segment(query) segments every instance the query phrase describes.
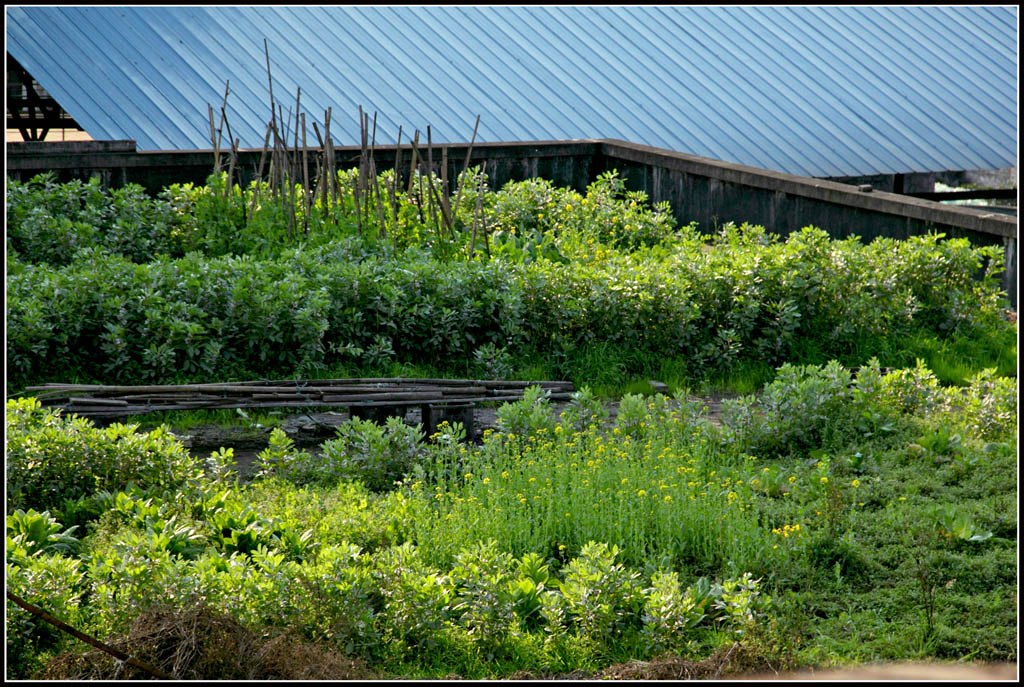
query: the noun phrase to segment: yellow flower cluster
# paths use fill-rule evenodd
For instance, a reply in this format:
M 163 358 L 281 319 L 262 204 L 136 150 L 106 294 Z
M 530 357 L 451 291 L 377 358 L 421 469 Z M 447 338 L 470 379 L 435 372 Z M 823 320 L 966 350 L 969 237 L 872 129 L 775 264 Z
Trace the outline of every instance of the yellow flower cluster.
M 781 528 L 773 528 L 771 533 L 787 538 L 791 535 L 798 536 L 801 534 L 801 525 L 797 523 L 793 525 L 785 525 Z

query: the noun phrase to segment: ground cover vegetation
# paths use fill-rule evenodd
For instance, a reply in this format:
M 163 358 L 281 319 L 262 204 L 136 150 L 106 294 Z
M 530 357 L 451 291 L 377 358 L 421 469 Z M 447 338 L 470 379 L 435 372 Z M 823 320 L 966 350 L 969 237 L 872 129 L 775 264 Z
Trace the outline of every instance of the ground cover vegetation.
M 45 381 L 158 382 L 432 370 L 439 375 L 572 379 L 580 390 L 559 414 L 538 387 L 498 409 L 498 430 L 469 445 L 460 426 L 443 425 L 433 438 L 400 422 L 349 421 L 314 459 L 275 428 L 251 482 L 238 482 L 230 448 L 196 459 L 164 428 L 140 433 L 135 425 L 96 426 L 19 397 L 7 401 L 7 588 L 93 636 L 115 641 L 166 672 L 199 677 L 243 677 L 236 654 L 243 639 L 272 675 L 284 646 L 294 656 L 344 656 L 384 676 L 497 677 L 597 671 L 615 662 L 675 655 L 696 662 L 741 655 L 751 668 L 901 659 L 1016 660 L 1016 325 L 1007 321 L 998 281 L 1002 252 L 932 235 L 901 241 L 833 240 L 814 227 L 780 238 L 749 224 L 701 234 L 607 173 L 581 194 L 537 179 L 488 190 L 480 170 L 468 171 L 450 211 L 415 191 L 443 180 L 417 177 L 407 186 L 382 173 L 376 210 L 361 215 L 355 172 L 339 173 L 341 193 L 285 210 L 258 184 L 244 190 L 215 175 L 205 187 L 174 186 L 152 199 L 133 187 L 105 193 L 94 183 L 8 183 L 8 393 Z M 116 666 L 7 600 L 8 677 L 113 677 Z M 721 423 L 711 423 L 686 388 L 732 378 L 759 392 L 724 402 Z M 611 423 L 602 399 L 652 377 L 670 382 L 672 395 L 625 394 Z M 190 650 L 184 627 L 203 628 L 205 655 Z M 145 623 L 177 632 L 174 646 L 140 629 Z
M 64 417 L 30 398 L 8 401 L 7 582 L 11 590 L 97 637 L 125 636 L 140 614 L 195 608 L 263 633 L 288 632 L 391 675 L 484 677 L 596 670 L 612 663 L 672 653 L 697 661 L 739 642 L 762 668 L 915 658 L 1016 660 L 1016 499 L 1016 386 L 1012 380 L 981 373 L 963 387 L 943 387 L 923 366 L 883 373 L 874 361 L 854 373 L 840 365 L 782 366 L 763 394 L 731 401 L 719 426 L 686 397 L 626 395 L 614 423 L 586 388 L 558 416 L 539 388 L 499 410 L 499 428 L 478 445 L 460 443 L 461 426 L 443 426 L 432 440 L 398 422 L 382 426 L 356 419 L 340 429 L 316 465 L 278 429 L 260 458 L 257 476 L 239 484 L 228 448 L 200 461 L 161 431 L 139 435 L 129 426 L 95 427 L 87 420 Z M 8 656 L 11 675 L 44 674 L 51 656 L 87 649 L 8 602 Z M 48 669 L 78 665 L 65 655 Z

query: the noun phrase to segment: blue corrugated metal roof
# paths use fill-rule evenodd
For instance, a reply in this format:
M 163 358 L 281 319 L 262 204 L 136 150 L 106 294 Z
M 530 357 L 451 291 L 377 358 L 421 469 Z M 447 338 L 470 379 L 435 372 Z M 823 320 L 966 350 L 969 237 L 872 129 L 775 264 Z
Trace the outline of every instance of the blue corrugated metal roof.
M 261 147 L 270 110 L 263 39 L 269 40 L 275 100 L 293 111 L 298 86 L 309 125 L 332 106 L 331 133 L 337 144 L 358 144 L 358 105 L 377 116 L 378 142 L 394 142 L 400 124 L 407 133 L 430 125 L 435 142 L 468 141 L 477 114 L 481 115 L 478 141 L 616 138 L 722 160 L 809 176 L 832 176 L 956 169 L 997 169 L 1017 166 L 1018 18 L 1016 6 L 963 7 L 559 6 L 155 7 L 7 7 L 7 49 L 95 139 L 135 139 L 140 150 L 209 148 L 208 103 L 218 110 L 229 78 L 228 122 L 244 147 Z

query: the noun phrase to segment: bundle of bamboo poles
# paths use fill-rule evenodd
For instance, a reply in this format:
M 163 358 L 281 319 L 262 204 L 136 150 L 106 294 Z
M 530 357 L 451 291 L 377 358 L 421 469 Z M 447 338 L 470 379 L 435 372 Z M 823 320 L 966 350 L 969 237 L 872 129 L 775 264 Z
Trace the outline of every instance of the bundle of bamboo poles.
M 513 381 L 405 378 L 346 378 L 340 379 L 253 381 L 175 385 L 122 386 L 54 383 L 26 388 L 26 392 L 35 396 L 44 407 L 58 407 L 69 413 L 94 417 L 115 417 L 166 410 L 338 406 L 400 406 L 456 403 L 504 402 L 520 400 L 527 386 L 538 385 L 548 393 L 551 400 L 568 400 L 575 388 L 569 381 Z
M 296 213 L 296 184 L 301 188 L 302 232 L 308 233 L 311 210 L 318 198 L 327 215 L 334 208 L 352 206 L 360 235 L 374 222 L 380 238 L 386 238 L 388 223 L 393 228 L 399 227 L 402 160 L 402 126 L 398 132 L 395 164 L 391 179 L 381 184 L 375 158 L 377 113 L 372 118 L 359 107 L 360 151 L 358 158 L 346 162 L 358 163 L 358 172 L 350 189 L 338 184 L 339 167 L 331 134 L 332 108 L 328 107 L 324 114 L 323 134 L 316 120 L 311 123 L 320 147 L 312 149 L 314 160 L 314 183 L 310 185 L 310 148 L 307 144 L 307 125 L 305 113 L 301 112 L 301 87 L 297 88 L 294 114 L 289 107 L 287 114 L 274 97 L 269 47 L 265 38 L 266 67 L 268 76 L 271 117 L 268 122 L 259 164 L 255 170 L 256 190 L 246 214 L 250 221 L 258 205 L 268 201 L 280 207 L 288 222 L 289 237 L 299 231 Z M 405 194 L 417 206 L 419 223 L 433 226 L 437 239 L 455 241 L 456 235 L 455 214 L 464 191 L 462 184 L 457 190 L 453 202 L 448 175 L 448 149 L 442 145 L 439 169 L 435 166 L 431 127 L 426 126 L 427 148 L 424 155 L 420 148 L 420 131 L 416 130 L 409 143 L 412 155 Z M 230 148 L 224 194 L 228 195 L 236 178 L 241 182 L 241 174 L 237 164 L 239 139 L 233 138 L 227 115 L 227 102 L 231 84 L 227 80 L 218 124 L 214 125 L 214 107 L 207 105 L 215 174 L 223 171 L 222 148 L 223 134 L 226 127 Z M 470 257 L 475 250 L 478 234 L 483 235 L 483 250 L 490 255 L 486 222 L 478 201 L 469 222 L 472 234 L 469 249 Z M 478 114 L 462 170 L 468 169 L 480 122 Z M 266 180 L 270 198 L 262 198 L 265 165 L 269 167 Z M 486 178 L 486 162 L 483 168 L 483 184 Z

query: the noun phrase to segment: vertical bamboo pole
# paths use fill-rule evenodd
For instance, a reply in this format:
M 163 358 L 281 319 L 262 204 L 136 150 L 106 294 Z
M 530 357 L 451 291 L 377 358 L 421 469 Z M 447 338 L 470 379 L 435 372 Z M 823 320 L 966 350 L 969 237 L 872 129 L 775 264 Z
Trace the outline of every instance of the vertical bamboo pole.
M 474 145 L 480 119 L 480 115 L 478 113 L 470 144 L 469 143 L 463 169 L 464 174 L 468 168 L 471 157 L 472 149 Z M 456 199 L 454 204 L 457 213 L 462 193 L 462 185 L 460 184 L 456 195 Z
M 257 201 L 261 194 L 262 180 L 262 176 L 269 140 L 271 133 L 271 124 L 268 122 L 262 149 L 259 165 L 256 175 L 256 184 L 250 208 L 249 217 L 250 221 L 254 214 Z
M 291 200 L 290 207 L 290 214 L 292 218 L 292 223 L 296 225 L 296 231 L 297 233 L 296 208 L 296 187 L 299 176 L 299 152 L 298 148 L 299 136 L 300 105 L 301 91 L 301 87 L 298 86 L 296 103 L 293 154 L 291 157 L 292 163 L 289 169 L 290 173 L 289 188 Z
M 482 221 L 482 201 L 484 189 L 484 182 L 478 183 L 476 203 L 472 227 L 472 235 L 469 250 L 469 259 L 472 259 L 475 252 L 475 244 L 477 232 L 478 221 Z M 487 161 L 485 160 L 482 167 L 482 173 L 485 180 L 486 177 L 486 167 Z
M 361 189 L 363 201 L 362 209 L 367 222 L 370 223 L 371 213 L 371 205 L 373 201 L 370 176 L 370 122 L 368 113 L 362 113 L 364 127 L 363 132 L 361 168 L 363 172 L 362 178 L 363 182 Z
M 229 200 L 232 187 L 231 182 L 236 164 L 237 152 L 240 141 L 239 139 L 235 139 L 232 143 L 231 155 L 229 165 L 227 183 L 225 187 L 225 198 Z M 244 212 L 244 199 L 243 197 L 242 206 Z
M 383 201 L 380 194 L 380 187 L 378 181 L 378 175 L 375 160 L 375 142 L 377 113 L 375 110 L 373 122 L 373 132 L 371 137 L 370 158 L 370 176 L 372 184 L 373 192 L 376 202 L 377 215 L 378 219 L 378 236 L 383 239 L 386 235 L 383 207 Z
M 412 154 L 410 172 L 407 194 L 411 199 L 413 194 L 415 174 L 414 175 L 417 165 L 417 147 L 419 140 L 419 130 L 417 129 L 414 133 L 414 138 L 412 142 Z
M 360 134 L 360 148 L 359 165 L 354 187 L 353 192 L 353 197 L 357 219 L 357 227 L 361 238 L 363 234 L 362 225 L 362 215 L 361 190 L 364 171 L 365 145 L 366 138 L 365 129 L 365 124 L 361 104 L 359 110 Z
M 399 174 L 401 159 L 401 149 L 402 127 L 400 124 L 395 154 L 395 161 L 392 184 L 389 189 L 392 214 L 392 233 L 397 229 L 397 216 L 398 194 Z
M 225 119 L 225 112 L 227 99 L 229 91 L 229 81 L 227 81 L 221 109 L 221 118 L 219 122 L 216 134 L 215 151 L 215 161 L 216 173 L 220 173 L 220 154 L 222 135 Z M 211 109 L 211 126 L 212 124 L 212 107 Z M 231 141 L 229 132 L 229 143 Z
M 270 106 L 272 117 L 272 124 L 274 127 L 274 133 L 275 137 L 274 144 L 276 150 L 277 142 L 276 117 L 276 110 L 272 87 L 272 82 L 271 69 L 269 57 L 269 50 L 267 40 L 264 38 L 266 62 L 268 77 L 268 82 L 270 98 Z
M 418 156 L 419 130 L 415 130 L 415 134 L 412 143 L 412 161 L 410 175 L 410 188 L 409 195 L 412 196 L 414 178 L 417 182 L 417 207 L 420 223 L 424 226 L 426 223 L 423 210 L 423 197 L 422 176 L 414 173 L 418 171 Z
M 431 126 L 427 125 L 428 145 L 428 185 L 431 192 L 428 196 L 428 213 L 430 217 L 434 222 L 436 230 L 440 236 L 442 232 L 440 220 L 438 219 L 436 206 L 434 200 L 435 194 L 433 180 L 432 145 Z
M 211 143 L 214 154 L 214 174 L 218 174 L 220 170 L 219 151 L 217 143 L 216 129 L 214 123 L 214 119 L 212 105 L 208 104 L 208 111 L 210 131 Z
M 229 80 L 227 80 L 224 101 L 221 108 L 221 123 L 226 126 L 232 148 L 231 157 L 228 174 L 225 186 L 225 199 L 229 198 L 231 189 L 235 164 L 237 156 L 237 143 L 233 136 L 228 118 L 226 112 L 226 104 L 229 91 Z
M 280 165 L 281 187 L 281 191 L 280 200 L 282 207 L 289 202 L 289 198 L 294 199 L 294 187 L 289 178 L 291 168 L 290 155 L 288 154 L 287 141 L 288 133 L 286 129 L 281 137 L 280 146 L 281 161 Z M 295 226 L 294 203 L 293 201 L 285 212 L 288 222 L 289 237 L 294 236 Z M 279 103 L 279 109 L 280 119 L 282 123 L 288 122 L 284 117 L 283 108 Z M 290 194 L 287 187 L 291 187 Z
M 337 180 L 335 166 L 333 143 L 330 133 L 330 127 L 332 111 L 332 107 L 329 106 L 326 113 L 325 128 L 324 137 L 327 151 L 328 171 L 328 180 L 331 202 L 336 208 L 338 205 Z
M 448 173 L 448 163 L 447 146 L 443 146 L 441 168 L 442 173 L 441 190 L 441 207 L 442 217 L 452 239 L 454 240 L 454 230 L 450 203 Z
M 308 149 L 306 137 L 307 131 L 305 113 L 301 114 L 302 141 L 303 183 L 303 195 L 305 212 L 304 215 L 304 233 L 309 234 L 309 217 L 311 210 L 311 201 L 312 197 L 310 194 L 309 183 Z

